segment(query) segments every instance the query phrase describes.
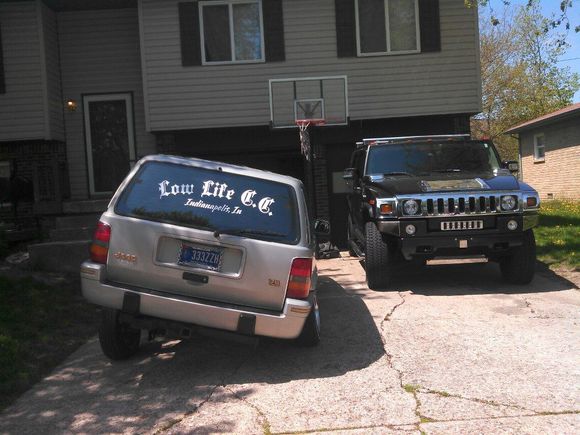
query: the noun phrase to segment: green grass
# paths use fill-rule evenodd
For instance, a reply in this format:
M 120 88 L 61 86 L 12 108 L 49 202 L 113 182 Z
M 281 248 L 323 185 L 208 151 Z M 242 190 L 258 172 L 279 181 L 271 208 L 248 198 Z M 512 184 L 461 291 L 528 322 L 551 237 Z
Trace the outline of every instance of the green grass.
M 559 267 L 559 266 L 570 267 L 576 269 L 580 268 L 580 201 L 544 201 L 541 206 L 539 226 L 534 231 L 536 239 L 538 259 L 549 265 Z
M 29 279 L 11 279 L 0 275 L 0 409 L 4 408 L 20 394 L 52 369 L 96 332 L 98 317 L 97 310 L 82 299 L 78 283 L 65 282 L 60 287 L 54 287 Z

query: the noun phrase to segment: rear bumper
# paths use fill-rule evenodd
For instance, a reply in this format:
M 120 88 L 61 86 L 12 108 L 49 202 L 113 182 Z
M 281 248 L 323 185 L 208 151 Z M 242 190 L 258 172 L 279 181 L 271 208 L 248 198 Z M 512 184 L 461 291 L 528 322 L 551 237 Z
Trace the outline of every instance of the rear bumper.
M 140 289 L 128 288 L 119 284 L 106 282 L 106 265 L 86 261 L 81 266 L 81 283 L 83 296 L 90 302 L 108 308 L 123 310 L 125 302 L 130 298 L 132 302 L 131 311 L 135 314 L 184 323 L 234 332 L 238 332 L 245 329 L 248 318 L 255 318 L 255 326 L 252 334 L 263 336 L 286 339 L 292 339 L 298 337 L 302 330 L 306 319 L 313 305 L 313 294 L 308 300 L 286 299 L 283 309 L 281 313 L 275 313 L 260 311 L 253 311 L 246 307 L 229 306 L 213 304 L 207 302 L 164 293 Z M 135 305 L 134 300 L 139 300 Z

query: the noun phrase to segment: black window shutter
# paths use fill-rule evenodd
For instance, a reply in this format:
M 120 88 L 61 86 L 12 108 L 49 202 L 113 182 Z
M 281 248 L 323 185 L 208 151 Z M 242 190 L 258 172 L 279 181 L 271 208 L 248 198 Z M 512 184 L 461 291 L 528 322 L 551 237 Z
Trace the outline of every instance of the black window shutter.
M 0 94 L 2 94 L 6 93 L 4 67 L 3 54 L 2 47 L 1 26 L 0 28 Z
M 337 57 L 357 57 L 356 38 L 355 5 L 355 0 L 335 0 L 336 33 L 337 37 Z
M 265 45 L 265 51 L 266 61 L 268 62 L 285 61 L 285 56 L 284 23 L 283 16 L 283 0 L 263 0 L 262 5 L 264 35 Z
M 192 2 L 183 2 L 178 4 L 181 48 L 182 66 L 188 66 L 201 65 L 200 29 L 199 22 L 199 16 L 198 1 Z
M 440 20 L 439 9 L 439 0 L 419 0 L 420 29 L 421 37 L 421 52 L 436 52 L 441 51 Z

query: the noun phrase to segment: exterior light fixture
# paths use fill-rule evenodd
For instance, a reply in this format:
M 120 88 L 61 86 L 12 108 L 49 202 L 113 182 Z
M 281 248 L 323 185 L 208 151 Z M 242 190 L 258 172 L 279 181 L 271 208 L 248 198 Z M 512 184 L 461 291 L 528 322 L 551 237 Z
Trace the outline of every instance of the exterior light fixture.
M 77 107 L 77 102 L 74 100 L 67 100 L 66 103 L 66 109 L 71 112 L 72 112 L 76 111 Z

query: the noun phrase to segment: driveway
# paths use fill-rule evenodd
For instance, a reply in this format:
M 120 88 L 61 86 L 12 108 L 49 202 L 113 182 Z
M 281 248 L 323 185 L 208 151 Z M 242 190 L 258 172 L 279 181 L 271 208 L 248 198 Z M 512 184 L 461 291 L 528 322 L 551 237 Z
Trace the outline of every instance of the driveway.
M 235 343 L 202 337 L 183 342 L 148 343 L 133 360 L 113 364 L 102 356 L 96 339 L 89 342 L 0 416 L 0 433 L 203 433 L 220 432 L 249 433 L 310 433 L 379 434 L 500 433 L 580 433 L 580 293 L 572 283 L 547 272 L 539 273 L 529 287 L 504 285 L 496 265 L 481 264 L 432 266 L 417 271 L 402 269 L 392 291 L 375 293 L 366 287 L 362 267 L 356 259 L 346 258 L 319 261 L 322 283 L 319 295 L 323 328 L 321 345 L 311 349 L 298 348 L 287 342 L 263 340 L 259 343 Z

